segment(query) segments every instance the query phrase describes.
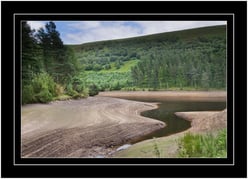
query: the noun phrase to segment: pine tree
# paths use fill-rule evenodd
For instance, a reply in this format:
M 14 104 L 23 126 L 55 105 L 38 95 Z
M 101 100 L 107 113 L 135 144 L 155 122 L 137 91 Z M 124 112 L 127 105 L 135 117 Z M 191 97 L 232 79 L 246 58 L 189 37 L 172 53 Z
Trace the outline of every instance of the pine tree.
M 74 75 L 75 71 L 77 71 L 77 65 L 76 60 L 72 52 L 64 46 L 63 42 L 60 37 L 60 33 L 56 30 L 56 26 L 54 22 L 50 22 L 45 25 L 45 29 L 42 28 L 38 30 L 38 32 L 36 36 L 38 39 L 38 41 L 43 50 L 43 56 L 46 70 L 49 74 L 53 76 L 54 80 L 58 83 L 63 83 L 72 76 Z
M 30 27 L 26 21 L 23 21 L 22 24 L 22 37 L 21 41 L 22 45 L 21 46 L 22 50 L 21 54 L 22 58 L 21 60 L 22 64 L 22 83 L 27 84 L 28 84 L 35 74 L 38 73 L 43 70 L 43 64 L 41 50 L 37 44 L 37 42 L 34 36 L 34 31 L 32 31 Z

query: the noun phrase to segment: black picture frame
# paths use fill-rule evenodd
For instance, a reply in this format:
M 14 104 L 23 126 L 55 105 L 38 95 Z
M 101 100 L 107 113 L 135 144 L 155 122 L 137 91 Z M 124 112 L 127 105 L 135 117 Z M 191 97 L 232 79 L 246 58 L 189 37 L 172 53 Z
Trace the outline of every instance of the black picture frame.
M 78 2 L 80 1 L 42 2 L 27 1 L 7 2 L 1 2 L 2 24 L 2 70 L 2 98 L 1 133 L 1 147 L 2 177 L 94 177 L 195 177 L 247 177 L 247 124 L 246 103 L 247 89 L 246 85 L 247 81 L 246 76 L 247 58 L 246 54 L 247 46 L 247 19 L 246 15 L 247 11 L 247 6 L 246 2 L 202 2 L 198 1 L 194 2 L 180 1 L 174 2 L 154 1 L 134 2 L 108 1 Z M 20 64 L 20 21 L 24 20 L 154 20 L 227 20 L 227 38 L 228 86 L 227 106 L 228 110 L 228 157 L 225 159 L 157 159 L 114 159 L 26 159 L 20 158 Z

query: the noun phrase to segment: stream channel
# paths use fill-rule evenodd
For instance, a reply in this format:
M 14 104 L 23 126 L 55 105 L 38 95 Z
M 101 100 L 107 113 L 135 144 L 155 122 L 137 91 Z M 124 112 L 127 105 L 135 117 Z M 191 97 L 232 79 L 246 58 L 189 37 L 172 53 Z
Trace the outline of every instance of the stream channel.
M 159 101 L 157 99 L 153 99 L 149 98 L 150 99 L 141 98 L 133 97 L 135 98 L 129 97 L 121 97 L 124 99 L 139 101 L 144 102 L 152 102 L 159 103 L 157 109 L 142 112 L 141 114 L 142 116 L 151 118 L 156 119 L 162 121 L 166 123 L 166 127 L 160 130 L 154 132 L 148 135 L 144 136 L 133 143 L 135 143 L 143 140 L 161 137 L 166 136 L 187 130 L 191 126 L 189 121 L 183 119 L 178 117 L 173 113 L 177 112 L 198 111 L 217 111 L 224 110 L 226 107 L 226 102 L 220 101 L 222 102 L 214 101 L 216 102 L 202 101 L 178 101 L 163 100 L 163 99 Z

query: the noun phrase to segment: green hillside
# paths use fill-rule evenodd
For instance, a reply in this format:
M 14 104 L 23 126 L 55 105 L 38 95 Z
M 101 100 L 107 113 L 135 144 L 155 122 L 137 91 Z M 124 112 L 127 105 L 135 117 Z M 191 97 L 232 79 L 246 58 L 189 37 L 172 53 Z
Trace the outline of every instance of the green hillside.
M 225 89 L 226 85 L 226 26 L 213 26 L 207 27 L 151 35 L 125 39 L 104 41 L 88 43 L 80 45 L 69 45 L 68 47 L 73 49 L 75 53 L 75 57 L 84 68 L 85 72 L 80 75 L 80 78 L 84 78 L 85 85 L 96 84 L 102 90 L 129 89 L 139 88 L 160 89 L 212 89 Z

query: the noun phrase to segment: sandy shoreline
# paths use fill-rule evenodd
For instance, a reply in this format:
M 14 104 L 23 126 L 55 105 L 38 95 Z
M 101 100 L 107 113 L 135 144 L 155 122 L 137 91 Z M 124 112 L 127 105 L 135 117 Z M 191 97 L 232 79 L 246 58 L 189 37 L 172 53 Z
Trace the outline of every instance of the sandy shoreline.
M 150 110 L 158 107 L 156 103 L 150 103 L 133 101 L 115 98 L 114 97 L 146 97 L 154 99 L 175 100 L 196 100 L 225 101 L 226 97 L 226 92 L 167 92 L 101 92 L 98 96 L 85 99 L 62 101 L 56 101 L 49 104 L 32 104 L 22 106 L 21 131 L 21 153 L 22 157 L 36 158 L 48 158 L 52 157 L 61 158 L 74 157 L 78 158 L 83 157 L 100 157 L 109 156 L 114 152 L 117 147 L 135 140 L 140 137 L 165 127 L 163 122 L 153 119 L 144 117 L 139 114 L 143 111 Z M 193 120 L 192 114 L 187 114 L 183 113 L 184 117 L 189 116 L 188 120 Z M 189 130 L 196 130 L 192 121 L 192 128 Z M 195 123 L 196 127 L 203 119 Z
M 145 97 L 146 99 L 161 100 L 174 100 L 181 101 L 185 100 L 198 101 L 216 101 L 220 102 L 222 101 L 226 101 L 227 93 L 226 91 L 132 91 L 128 92 L 124 91 L 111 91 L 109 92 L 100 92 L 98 96 L 112 97 L 123 98 L 132 98 L 132 99 Z
M 157 108 L 156 103 L 145 103 L 107 97 L 90 97 L 86 99 L 54 102 L 50 104 L 36 104 L 26 105 L 22 107 L 21 136 L 22 142 L 21 151 L 22 157 L 40 158 L 59 157 L 94 157 L 105 156 L 112 152 L 114 148 L 157 130 L 162 128 L 166 125 L 163 122 L 140 116 L 141 111 L 149 110 Z
M 191 121 L 191 128 L 187 130 L 193 133 L 197 133 L 214 132 L 218 131 L 220 129 L 226 128 L 227 126 L 227 111 L 226 109 L 222 111 L 207 111 L 183 112 L 176 112 L 175 115 L 189 121 Z

